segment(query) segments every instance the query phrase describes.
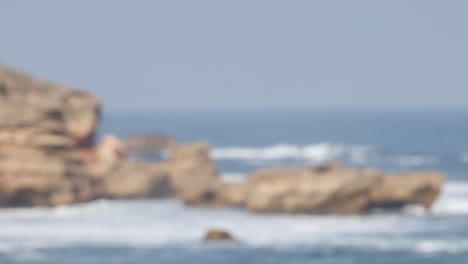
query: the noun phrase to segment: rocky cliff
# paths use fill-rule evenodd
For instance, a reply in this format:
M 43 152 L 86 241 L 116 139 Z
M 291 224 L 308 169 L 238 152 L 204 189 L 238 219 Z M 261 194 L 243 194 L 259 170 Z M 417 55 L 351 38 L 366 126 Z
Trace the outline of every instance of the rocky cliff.
M 95 96 L 55 84 L 35 79 L 25 74 L 13 71 L 0 65 L 0 206 L 45 206 L 83 202 L 103 197 L 110 198 L 127 198 L 156 196 L 170 193 L 169 178 L 164 171 L 153 170 L 153 166 L 145 164 L 133 164 L 126 161 L 124 148 L 118 139 L 108 136 L 96 147 L 92 146 L 100 117 L 101 103 Z

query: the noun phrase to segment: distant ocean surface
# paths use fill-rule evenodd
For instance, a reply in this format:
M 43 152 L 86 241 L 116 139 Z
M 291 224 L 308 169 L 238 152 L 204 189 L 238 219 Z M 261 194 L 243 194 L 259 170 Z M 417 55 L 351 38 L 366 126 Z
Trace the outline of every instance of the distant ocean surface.
M 189 142 L 205 139 L 212 144 L 212 155 L 222 176 L 233 181 L 241 179 L 258 167 L 320 163 L 338 159 L 350 166 L 373 167 L 392 172 L 412 170 L 438 170 L 448 175 L 444 191 L 428 215 L 419 207 L 407 207 L 400 213 L 385 213 L 363 216 L 254 215 L 233 209 L 214 209 L 188 208 L 173 200 L 97 201 L 85 204 L 48 208 L 0 209 L 0 263 L 49 264 L 133 263 L 138 264 L 192 263 L 199 264 L 224 263 L 229 264 L 304 263 L 466 263 L 468 256 L 468 110 L 335 111 L 306 112 L 266 111 L 218 111 L 137 113 L 121 112 L 105 113 L 100 130 L 100 136 L 110 132 L 122 137 L 143 133 L 162 132 L 182 142 Z M 205 230 L 215 227 L 227 229 L 240 240 L 240 244 L 204 244 L 200 242 Z

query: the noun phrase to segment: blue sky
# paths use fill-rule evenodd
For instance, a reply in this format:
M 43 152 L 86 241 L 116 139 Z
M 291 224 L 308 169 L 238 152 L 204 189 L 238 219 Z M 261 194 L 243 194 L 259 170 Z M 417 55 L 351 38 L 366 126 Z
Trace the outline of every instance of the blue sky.
M 46 0 L 38 1 L 2 1 L 0 12 L 0 62 L 41 77 L 93 92 L 102 97 L 108 110 L 210 109 L 283 109 L 346 108 L 447 108 L 468 106 L 468 15 L 468 1 L 425 1 L 421 0 L 371 1 L 263 1 L 247 0 L 225 1 L 118 1 L 114 0 L 102 1 L 85 0 L 77 1 Z

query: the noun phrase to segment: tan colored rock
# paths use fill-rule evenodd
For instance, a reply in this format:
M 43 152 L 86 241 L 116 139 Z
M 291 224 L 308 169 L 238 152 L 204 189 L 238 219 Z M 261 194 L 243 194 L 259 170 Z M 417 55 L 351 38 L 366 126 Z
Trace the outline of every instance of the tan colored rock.
M 206 242 L 233 242 L 237 240 L 228 232 L 224 230 L 220 229 L 211 229 L 213 230 L 209 230 L 205 235 L 203 240 Z
M 26 206 L 66 204 L 86 201 L 93 198 L 93 193 L 91 190 L 96 187 L 92 179 L 83 168 L 82 160 L 76 158 L 73 153 L 64 152 L 60 153 L 56 153 L 39 149 L 25 148 L 13 148 L 9 147 L 0 149 L 0 186 L 1 192 L 0 205 L 5 206 Z
M 371 203 L 368 207 L 385 208 L 400 207 L 406 204 L 418 204 L 428 208 L 430 207 L 439 194 L 445 178 L 440 173 L 432 172 L 411 172 L 398 175 L 392 175 L 385 177 L 381 183 L 373 189 L 371 196 Z
M 101 163 L 110 164 L 108 165 L 112 166 L 126 159 L 127 155 L 127 152 L 122 141 L 113 135 L 105 135 L 102 140 L 99 144 L 95 149 L 97 157 Z
M 362 169 L 348 169 L 336 168 L 324 170 L 322 166 L 320 167 L 302 167 L 279 169 L 262 169 L 254 173 L 251 178 L 252 190 L 248 196 L 246 206 L 251 212 L 278 213 L 301 213 L 324 214 L 346 214 L 361 213 L 365 211 L 372 189 L 381 179 L 381 174 L 377 171 Z
M 248 210 L 257 213 L 296 213 L 319 214 L 362 214 L 376 208 L 387 209 L 397 209 L 409 204 L 418 204 L 429 208 L 440 193 L 443 182 L 443 175 L 433 172 L 415 172 L 398 175 L 385 175 L 378 171 L 368 169 L 346 168 L 336 164 L 311 167 L 305 167 L 261 169 L 254 173 L 244 184 L 248 186 L 244 203 Z M 219 199 L 227 204 L 226 199 Z M 222 193 L 217 197 L 223 197 Z M 237 197 L 238 201 L 243 200 Z
M 248 196 L 249 197 L 252 187 L 253 186 L 246 181 L 240 182 L 232 182 L 224 183 L 220 184 L 216 190 L 216 199 L 212 203 L 212 205 L 219 206 L 241 207 L 245 207 Z
M 100 118 L 101 103 L 97 98 L 89 94 L 83 92 L 72 90 L 63 86 L 35 79 L 25 74 L 13 71 L 3 66 L 0 66 L 0 129 L 15 132 L 19 130 L 24 131 L 30 131 L 32 135 L 42 135 L 47 133 L 66 136 L 73 140 L 74 144 L 81 147 L 90 147 Z
M 173 192 L 170 182 L 170 178 L 165 169 L 161 169 L 157 166 L 151 164 L 123 162 L 114 172 L 109 174 L 105 177 L 103 182 L 104 190 L 103 196 L 107 198 L 119 199 L 126 198 L 163 198 L 172 196 Z
M 94 198 L 96 193 L 100 186 L 92 172 L 87 169 L 87 155 L 80 148 L 86 148 L 91 146 L 99 118 L 100 102 L 96 97 L 85 93 L 72 90 L 62 86 L 38 80 L 0 66 L 0 197 L 0 206 L 9 206 L 56 205 L 87 201 Z
M 216 201 L 216 190 L 220 183 L 219 177 L 217 171 L 213 162 L 210 158 L 210 146 L 206 141 L 187 145 L 173 145 L 170 147 L 169 158 L 167 162 L 172 185 L 177 196 L 186 203 L 192 205 L 208 205 Z

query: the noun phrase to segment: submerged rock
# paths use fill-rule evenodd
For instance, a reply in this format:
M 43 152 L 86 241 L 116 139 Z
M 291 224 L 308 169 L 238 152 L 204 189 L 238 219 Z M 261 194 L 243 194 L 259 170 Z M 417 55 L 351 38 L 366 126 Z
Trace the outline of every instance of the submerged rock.
M 233 242 L 237 240 L 228 232 L 224 230 L 220 229 L 212 229 L 207 232 L 204 237 L 203 240 L 207 242 L 217 242 L 215 241 L 222 242 Z

